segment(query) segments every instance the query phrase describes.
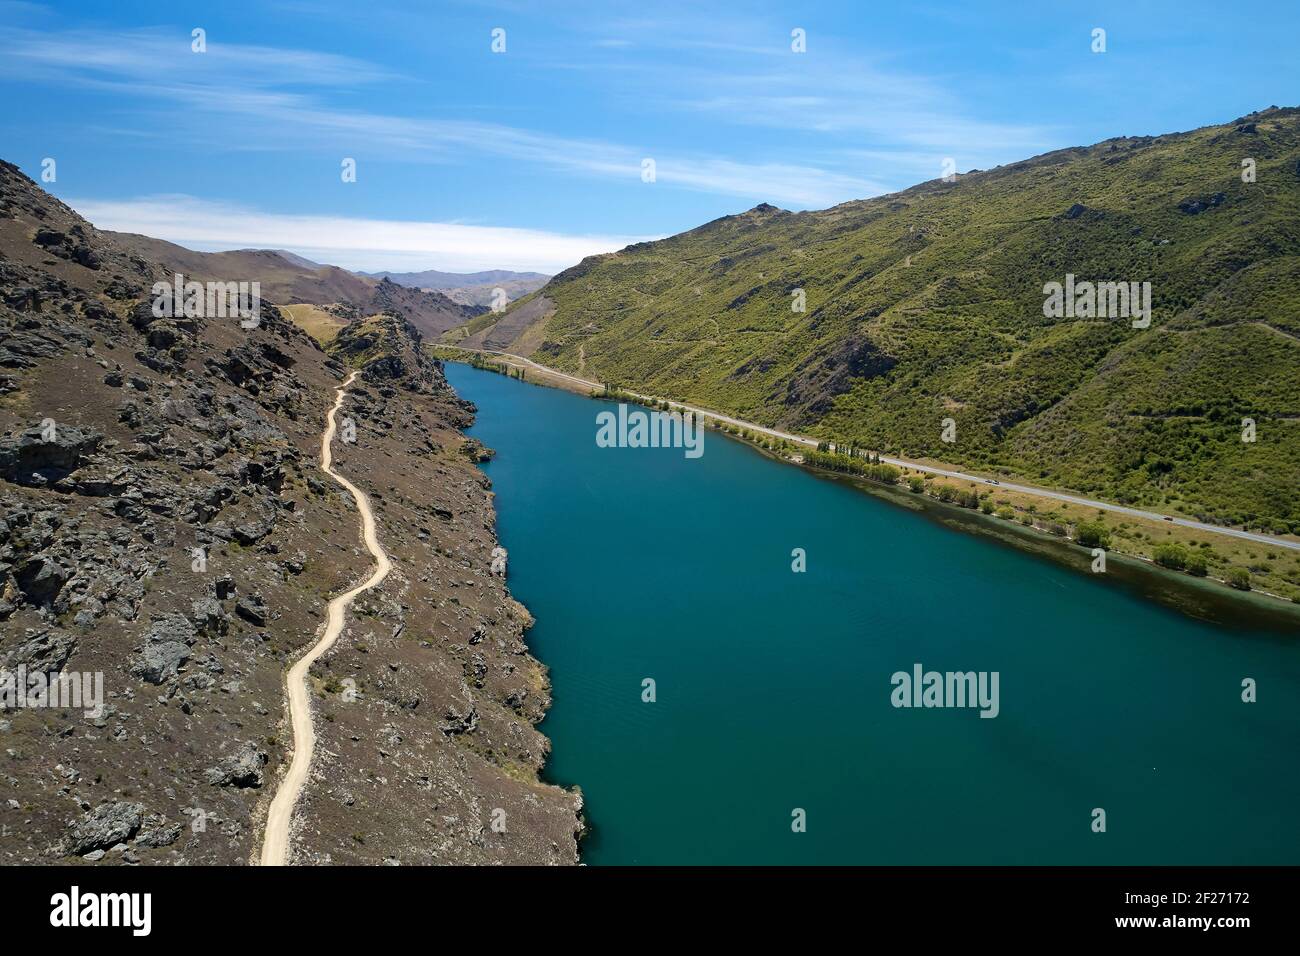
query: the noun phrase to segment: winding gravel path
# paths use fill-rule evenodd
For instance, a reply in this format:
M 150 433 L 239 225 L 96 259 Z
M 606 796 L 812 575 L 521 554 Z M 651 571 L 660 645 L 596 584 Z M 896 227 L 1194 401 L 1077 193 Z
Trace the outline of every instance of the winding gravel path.
M 336 429 L 336 415 L 346 396 L 346 390 L 359 374 L 355 371 L 336 391 L 337 398 L 328 415 L 321 446 L 321 469 L 353 495 L 361 516 L 362 537 L 375 562 L 374 570 L 365 581 L 332 599 L 328 605 L 324 629 L 320 639 L 287 671 L 286 684 L 293 735 L 293 753 L 291 762 L 269 809 L 260 861 L 262 866 L 287 864 L 291 821 L 294 808 L 307 778 L 315 745 L 315 739 L 307 677 L 311 665 L 335 643 L 344 626 L 346 610 L 357 595 L 378 585 L 391 570 L 391 562 L 380 544 L 372 511 L 365 493 L 332 469 L 331 445 Z

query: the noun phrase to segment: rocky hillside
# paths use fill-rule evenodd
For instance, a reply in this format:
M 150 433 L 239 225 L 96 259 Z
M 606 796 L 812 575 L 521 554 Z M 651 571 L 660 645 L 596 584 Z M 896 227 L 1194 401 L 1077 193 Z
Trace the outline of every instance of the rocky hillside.
M 450 333 L 446 340 L 518 352 L 565 371 L 719 409 L 766 425 L 789 427 L 887 452 L 936 459 L 1217 522 L 1300 534 L 1300 182 L 1300 110 L 1271 108 L 1219 126 L 1157 137 L 1121 137 L 822 211 L 791 213 L 765 204 L 676 236 L 585 260 L 500 316 L 484 315 Z M 1091 282 L 1150 282 L 1152 317 L 1148 329 L 1121 318 L 1044 314 L 1046 283 L 1067 283 L 1067 274 Z M 1244 418 L 1255 421 L 1256 441 L 1242 442 Z M 942 440 L 948 418 L 955 423 L 955 442 Z
M 283 678 L 288 663 L 315 640 L 327 599 L 362 577 L 369 568 L 352 499 L 317 468 L 323 419 L 349 366 L 364 369 L 341 411 L 354 435 L 335 444 L 335 467 L 369 492 L 394 569 L 382 586 L 357 601 L 342 639 L 312 674 L 319 739 L 316 760 L 296 819 L 293 852 L 299 862 L 573 863 L 581 798 L 537 781 L 548 743 L 534 727 L 549 703 L 547 673 L 523 645 L 529 618 L 492 567 L 497 545 L 489 484 L 470 459 L 482 453 L 461 434 L 473 411 L 453 395 L 408 318 L 390 311 L 344 331 L 332 356 L 265 301 L 254 329 L 231 317 L 156 318 L 148 287 L 170 269 L 99 232 L 8 164 L 0 164 L 0 665 L 7 673 L 87 678 L 88 696 L 76 706 L 8 695 L 0 703 L 6 754 L 0 778 L 0 863 L 245 863 L 256 858 L 265 810 L 288 754 Z
M 213 253 L 197 252 L 169 242 L 135 234 L 104 231 L 103 235 L 120 247 L 163 266 L 167 271 L 200 281 L 260 281 L 263 296 L 281 304 L 340 305 L 361 315 L 371 315 L 390 309 L 401 311 L 424 335 L 436 336 L 486 311 L 486 307 L 460 303 L 438 292 L 404 286 L 385 278 L 360 275 L 338 267 L 315 263 L 279 250 L 241 250 Z

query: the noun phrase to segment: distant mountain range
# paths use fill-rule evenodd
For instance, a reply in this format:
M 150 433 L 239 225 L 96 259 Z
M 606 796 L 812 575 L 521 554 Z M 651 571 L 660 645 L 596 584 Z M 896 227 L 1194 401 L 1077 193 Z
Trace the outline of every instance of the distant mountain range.
M 404 286 L 442 289 L 448 288 L 498 284 L 509 281 L 539 281 L 543 284 L 549 279 L 550 275 L 534 272 L 517 272 L 506 270 L 491 270 L 469 273 L 444 272 L 436 270 L 398 273 L 392 272 L 357 273 L 378 279 L 387 278 Z
M 248 249 L 220 252 L 197 252 L 167 241 L 136 234 L 100 231 L 121 246 L 172 271 L 200 281 L 259 280 L 263 295 L 279 304 L 338 305 L 346 307 L 340 313 L 364 317 L 392 309 L 398 311 L 426 336 L 434 337 L 484 312 L 486 307 L 455 301 L 442 293 L 405 286 L 382 277 L 374 277 L 315 262 L 283 250 Z
M 359 273 L 372 278 L 386 278 L 402 286 L 438 291 L 461 304 L 491 307 L 496 288 L 502 289 L 508 302 L 529 294 L 544 285 L 551 276 L 534 272 L 515 272 L 507 270 L 490 270 L 472 273 L 456 273 L 427 270 L 419 272 L 395 273 L 391 272 Z
M 444 341 L 516 352 L 571 373 L 876 450 L 961 464 L 1124 503 L 1153 506 L 1209 521 L 1300 534 L 1300 109 L 1272 107 L 1225 124 L 1160 136 L 1119 137 L 824 210 L 793 213 L 765 204 L 666 239 L 587 258 L 500 315 L 484 314 L 446 335 Z M 1047 291 L 1077 283 L 1113 283 L 1093 310 L 1053 308 Z M 1126 292 L 1148 290 L 1150 325 L 1105 312 L 1120 304 L 1120 283 Z

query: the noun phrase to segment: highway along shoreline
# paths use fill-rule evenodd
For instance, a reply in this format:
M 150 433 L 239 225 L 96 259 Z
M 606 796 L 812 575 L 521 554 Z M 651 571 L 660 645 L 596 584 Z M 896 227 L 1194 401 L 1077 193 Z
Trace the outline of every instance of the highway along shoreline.
M 1288 594 L 1286 584 L 1255 581 L 1249 591 L 1229 586 L 1224 572 L 1213 569 L 1201 577 L 1158 564 L 1152 557 L 1156 546 L 1166 541 L 1181 544 L 1190 552 L 1210 541 L 1232 566 L 1262 568 L 1276 563 L 1269 555 L 1300 564 L 1300 541 L 1246 533 L 1138 511 L 1107 503 L 963 473 L 954 469 L 881 456 L 878 461 L 898 467 L 903 476 L 893 485 L 829 470 L 806 461 L 803 451 L 816 449 L 818 440 L 770 429 L 694 406 L 667 400 L 668 406 L 696 411 L 712 427 L 767 456 L 800 467 L 829 480 L 840 481 L 954 529 L 986 537 L 1087 574 L 1105 574 L 1106 581 L 1185 615 L 1226 627 L 1259 628 L 1300 632 L 1300 589 Z M 442 345 L 430 349 L 439 359 L 473 366 L 472 355 L 490 370 L 514 372 L 528 382 L 601 399 L 602 384 L 549 368 L 519 355 Z M 1079 545 L 1069 533 L 1076 522 L 1102 521 L 1111 531 L 1100 572 L 1092 548 Z M 993 514 L 941 500 L 932 491 L 945 485 L 987 497 L 994 506 Z M 650 407 L 664 401 L 657 397 L 622 391 L 618 400 Z M 906 480 L 913 476 L 924 479 L 922 490 L 912 492 Z M 767 448 L 767 440 L 779 436 L 786 443 L 784 448 Z

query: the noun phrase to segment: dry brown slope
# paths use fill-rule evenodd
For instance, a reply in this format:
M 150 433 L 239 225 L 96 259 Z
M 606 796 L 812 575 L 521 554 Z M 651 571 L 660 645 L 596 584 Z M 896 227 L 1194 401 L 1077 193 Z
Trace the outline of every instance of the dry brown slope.
M 378 280 L 331 265 L 317 266 L 274 250 L 240 250 L 221 252 L 198 252 L 170 242 L 136 234 L 105 232 L 116 244 L 148 260 L 162 264 L 167 271 L 202 281 L 260 281 L 263 295 L 277 303 L 325 305 L 345 302 L 363 316 L 391 309 L 398 310 L 425 335 L 435 336 L 480 314 L 484 309 L 455 302 L 440 293 L 404 287 L 385 279 Z
M 166 271 L 99 232 L 6 163 L 0 178 L 0 666 L 52 673 L 101 673 L 107 706 L 98 717 L 70 709 L 15 707 L 0 714 L 10 756 L 2 777 L 0 862 L 242 863 L 255 855 L 268 791 L 285 758 L 283 670 L 312 640 L 327 598 L 365 573 L 351 502 L 315 468 L 320 429 L 344 366 L 269 307 L 255 330 L 224 319 L 159 320 L 148 310 L 148 285 Z M 316 706 L 345 737 L 326 739 L 304 803 L 303 859 L 477 863 L 573 861 L 578 796 L 536 782 L 546 740 L 533 728 L 546 704 L 544 671 L 521 644 L 526 615 L 488 568 L 495 541 L 484 477 L 459 451 L 469 413 L 447 387 L 439 366 L 423 360 L 412 327 L 391 314 L 371 323 L 365 350 L 349 335 L 347 359 L 364 367 L 351 413 L 359 440 L 339 455 L 338 469 L 371 492 L 380 528 L 399 568 L 346 630 L 314 689 Z M 483 839 L 498 806 L 511 822 L 506 833 Z M 360 690 L 355 701 L 340 694 L 346 677 Z

